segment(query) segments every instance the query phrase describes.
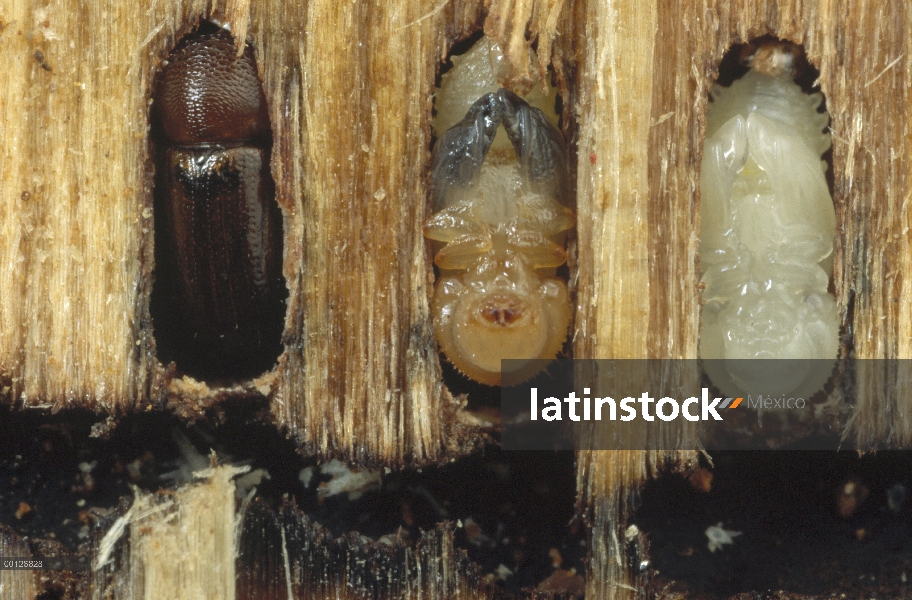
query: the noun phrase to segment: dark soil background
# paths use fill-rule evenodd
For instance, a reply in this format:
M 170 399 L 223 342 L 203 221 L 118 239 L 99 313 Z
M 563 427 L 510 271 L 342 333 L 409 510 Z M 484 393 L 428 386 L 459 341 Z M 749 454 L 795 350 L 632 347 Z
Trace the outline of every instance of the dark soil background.
M 287 498 L 338 538 L 354 530 L 376 541 L 388 535 L 411 543 L 443 521 L 454 522 L 457 544 L 507 596 L 538 587 L 558 569 L 584 574 L 586 527 L 573 517 L 576 498 L 573 453 L 508 453 L 491 446 L 448 465 L 383 474 L 381 487 L 369 486 L 357 497 L 320 494 L 321 486 L 332 478 L 297 453 L 291 441 L 264 420 L 266 402 L 246 401 L 228 405 L 198 424 L 189 427 L 164 414 L 152 413 L 125 417 L 103 437 L 90 436 L 99 417 L 87 411 L 14 411 L 0 407 L 0 525 L 33 543 L 54 539 L 66 552 L 87 548 L 93 528 L 108 521 L 134 486 L 151 491 L 174 486 L 182 476 L 173 472 L 215 449 L 221 460 L 267 470 L 269 476 L 256 488 L 258 501 L 277 508 Z M 641 505 L 631 521 L 649 536 L 651 598 L 801 597 L 910 598 L 912 571 L 912 452 L 885 451 L 860 457 L 856 452 L 754 452 L 713 452 L 710 491 L 701 491 L 688 478 L 667 474 L 647 483 L 640 494 Z M 707 548 L 706 528 L 721 522 L 725 529 L 742 533 L 714 553 Z M 840 496 L 847 482 L 855 482 L 857 506 L 844 516 L 840 514 Z M 482 414 L 493 407 L 478 394 L 472 406 Z M 309 466 L 313 475 L 305 487 L 299 474 Z M 197 456 L 187 457 L 186 442 L 194 447 Z M 766 595 L 770 590 L 783 590 L 786 594 Z
M 912 507 L 907 497 L 912 476 L 912 452 L 884 451 L 860 457 L 856 452 L 791 451 L 713 452 L 712 487 L 708 493 L 696 489 L 689 480 L 669 474 L 647 484 L 642 494 L 642 503 L 633 520 L 649 537 L 654 590 L 672 588 L 692 598 L 727 598 L 738 593 L 783 590 L 796 594 L 828 597 L 834 592 L 848 598 L 912 598 L 912 537 Z M 706 529 L 721 522 L 726 530 L 742 532 L 715 553 L 708 551 Z M 840 515 L 840 498 L 847 482 L 854 482 L 856 491 L 868 488 L 867 497 L 847 516 Z
M 256 487 L 259 504 L 279 508 L 286 498 L 337 538 L 354 531 L 375 541 L 386 536 L 410 543 L 445 520 L 454 523 L 456 544 L 507 594 L 537 586 L 558 568 L 584 573 L 585 535 L 578 523 L 574 524 L 575 474 L 572 453 L 504 453 L 494 446 L 443 466 L 383 473 L 382 484 L 365 487 L 359 494 L 322 495 L 321 488 L 333 475 L 321 472 L 315 460 L 300 457 L 291 441 L 265 420 L 265 402 L 248 401 L 225 405 L 220 412 L 190 427 L 161 412 L 127 416 L 101 438 L 90 436 L 99 417 L 88 411 L 15 411 L 0 407 L 0 526 L 30 542 L 54 540 L 62 551 L 86 553 L 95 526 L 107 527 L 119 506 L 132 496 L 131 485 L 150 492 L 182 483 L 213 448 L 221 461 L 264 469 L 269 475 Z M 299 475 L 309 466 L 311 475 L 306 486 Z

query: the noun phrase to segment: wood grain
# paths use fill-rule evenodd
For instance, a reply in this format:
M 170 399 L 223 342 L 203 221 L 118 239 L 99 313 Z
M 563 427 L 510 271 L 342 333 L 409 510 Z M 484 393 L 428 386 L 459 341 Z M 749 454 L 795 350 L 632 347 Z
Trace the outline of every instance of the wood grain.
M 584 39 L 579 76 L 579 293 L 575 356 L 696 358 L 699 309 L 696 266 L 699 223 L 699 175 L 705 106 L 720 60 L 729 47 L 768 33 L 803 45 L 820 74 L 820 84 L 832 119 L 834 187 L 838 226 L 835 285 L 843 327 L 856 358 L 906 359 L 910 357 L 909 303 L 901 300 L 906 289 L 903 273 L 912 257 L 907 199 L 909 143 L 908 42 L 912 34 L 909 6 L 892 5 L 885 14 L 872 2 L 709 1 L 659 2 L 577 3 L 574 18 Z M 669 461 L 684 467 L 694 459 L 693 454 L 657 456 L 638 453 L 580 453 L 578 494 L 591 508 L 594 525 L 588 592 L 599 597 L 636 597 L 637 577 L 628 569 L 623 545 L 614 545 L 630 506 L 627 493 L 655 467 Z M 847 433 L 860 447 L 886 443 L 909 446 L 909 384 L 881 364 L 849 390 L 839 386 L 832 392 L 835 403 L 856 405 Z
M 768 33 L 801 44 L 817 69 L 832 120 L 834 193 L 838 226 L 834 282 L 847 352 L 866 359 L 912 359 L 912 305 L 905 272 L 912 267 L 909 202 L 910 96 L 912 5 L 864 0 L 520 0 L 354 3 L 319 0 L 287 4 L 277 0 L 138 4 L 11 1 L 0 6 L 0 310 L 0 384 L 5 402 L 56 409 L 76 405 L 114 413 L 161 406 L 191 420 L 226 398 L 262 395 L 272 399 L 272 414 L 308 455 L 339 456 L 363 464 L 427 464 L 470 451 L 481 435 L 443 384 L 427 307 L 433 275 L 421 230 L 426 212 L 432 97 L 437 69 L 453 42 L 480 26 L 503 42 L 515 65 L 526 65 L 527 32 L 538 40 L 539 56 L 550 56 L 565 100 L 566 127 L 577 147 L 574 355 L 579 358 L 696 358 L 699 327 L 698 254 L 700 165 L 705 105 L 720 60 L 730 46 Z M 273 174 L 285 222 L 284 272 L 290 291 L 283 352 L 277 370 L 229 389 L 171 377 L 157 359 L 147 304 L 153 278 L 151 181 L 148 111 L 151 80 L 177 39 L 209 14 L 253 41 L 274 127 Z M 636 486 L 659 467 L 688 468 L 694 453 L 580 452 L 578 492 L 592 529 L 588 591 L 593 597 L 633 597 L 640 593 L 622 538 Z M 832 392 L 835 401 L 855 408 L 846 433 L 860 446 L 912 444 L 912 383 L 883 368 Z

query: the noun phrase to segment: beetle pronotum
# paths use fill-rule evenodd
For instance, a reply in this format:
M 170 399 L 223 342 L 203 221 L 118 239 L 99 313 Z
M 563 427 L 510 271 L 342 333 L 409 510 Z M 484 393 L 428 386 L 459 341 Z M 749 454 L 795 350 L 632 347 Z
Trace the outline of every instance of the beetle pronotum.
M 566 338 L 571 313 L 566 283 L 553 272 L 567 260 L 562 235 L 576 224 L 573 212 L 566 207 L 567 157 L 563 137 L 543 112 L 497 84 L 495 70 L 500 54 L 484 37 L 459 62 L 445 77 L 437 102 L 437 130 L 446 129 L 435 146 L 432 161 L 432 193 L 433 215 L 424 227 L 425 236 L 437 243 L 435 261 L 442 274 L 436 283 L 432 305 L 436 337 L 444 354 L 460 371 L 483 384 L 501 384 L 501 359 L 554 359 Z M 514 378 L 530 377 L 543 368 L 540 360 L 519 369 Z M 453 113 L 466 116 L 450 127 Z
M 701 173 L 701 208 L 700 257 L 704 287 L 700 357 L 726 360 L 705 362 L 710 379 L 724 392 L 732 395 L 774 384 L 776 392 L 810 396 L 822 387 L 831 372 L 818 362 L 798 361 L 779 371 L 776 382 L 763 381 L 769 375 L 756 363 L 730 359 L 835 359 L 838 351 L 838 323 L 834 296 L 828 292 L 835 235 L 835 210 L 824 175 L 828 166 L 820 157 L 831 145 L 827 113 L 817 111 L 822 102 L 822 94 L 805 94 L 793 80 L 793 65 L 800 50 L 791 44 L 770 41 L 749 57 L 749 72 L 726 89 L 715 85 L 706 115 L 707 129 Z
M 175 360 L 180 370 L 201 378 L 243 377 L 255 375 L 272 365 L 280 351 L 286 290 L 281 273 L 282 249 L 282 217 L 274 197 L 274 186 L 269 169 L 271 134 L 265 99 L 250 45 L 238 58 L 231 32 L 205 21 L 176 45 L 156 80 L 152 108 L 153 135 L 156 143 L 155 231 L 156 278 L 152 310 L 160 357 Z

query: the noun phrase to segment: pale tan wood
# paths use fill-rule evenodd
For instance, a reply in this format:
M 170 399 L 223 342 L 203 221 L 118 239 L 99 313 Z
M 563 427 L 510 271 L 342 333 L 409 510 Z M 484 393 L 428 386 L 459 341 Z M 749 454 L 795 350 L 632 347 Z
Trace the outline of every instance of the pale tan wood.
M 291 291 L 289 344 L 278 379 L 270 374 L 246 389 L 278 397 L 277 416 L 311 449 L 326 452 L 357 448 L 383 460 L 400 459 L 406 452 L 431 459 L 441 452 L 446 403 L 427 317 L 426 281 L 429 273 L 419 227 L 424 216 L 424 165 L 428 151 L 427 126 L 435 68 L 446 42 L 435 33 L 440 16 L 417 3 L 376 11 L 346 5 L 241 3 L 210 7 L 206 3 L 96 4 L 87 11 L 63 1 L 40 7 L 21 1 L 2 8 L 2 58 L 11 66 L 2 73 L 4 151 L 1 254 L 5 284 L 0 292 L 0 371 L 9 395 L 26 404 L 59 407 L 76 400 L 98 408 L 121 409 L 164 397 L 185 411 L 210 404 L 218 391 L 188 380 L 167 382 L 153 354 L 147 303 L 151 280 L 151 207 L 147 101 L 156 68 L 179 37 L 201 17 L 212 13 L 241 35 L 248 28 L 255 41 L 276 131 L 278 196 L 286 215 L 286 273 Z M 396 54 L 374 51 L 389 41 L 397 41 Z M 40 49 L 49 72 L 33 57 Z M 400 85 L 403 80 L 417 82 L 415 89 Z
M 0 598 L 11 598 L 29 600 L 37 596 L 39 589 L 37 581 L 40 572 L 36 570 L 22 570 L 0 569 Z M 0 557 L 9 558 L 28 558 L 32 556 L 27 544 L 4 531 L 0 531 Z
M 94 578 L 91 598 L 175 599 L 208 598 L 215 600 L 231 600 L 235 598 L 235 559 L 237 552 L 237 521 L 234 477 L 250 468 L 223 466 L 194 474 L 200 481 L 186 484 L 174 492 L 166 494 L 148 494 L 138 490 L 129 509 L 112 525 L 99 544 L 93 559 Z M 113 575 L 109 580 L 99 576 L 105 573 Z
M 9 598 L 21 598 L 25 600 L 29 600 L 37 596 L 38 589 L 35 583 L 36 572 L 27 570 L 7 570 L 0 573 L 0 597 Z
M 909 274 L 912 264 L 912 216 L 910 212 L 910 153 L 912 149 L 911 91 L 912 55 L 906 50 L 912 35 L 912 7 L 907 3 L 883 5 L 868 0 L 846 8 L 836 3 L 819 16 L 829 25 L 826 30 L 809 35 L 808 45 L 819 58 L 822 84 L 832 117 L 837 214 L 842 212 L 845 230 L 841 252 L 837 252 L 837 290 L 841 295 L 841 306 L 853 324 L 855 352 L 858 359 L 912 359 L 912 309 Z M 875 363 L 875 369 L 863 369 L 851 398 L 857 405 L 847 433 L 861 447 L 912 446 L 912 384 L 907 367 L 894 370 L 884 363 Z
M 492 1 L 487 9 L 478 2 L 286 3 L 278 2 L 91 3 L 12 1 L 0 5 L 0 307 L 0 392 L 19 404 L 60 408 L 75 403 L 117 411 L 162 401 L 184 416 L 196 414 L 226 394 L 191 380 L 168 381 L 156 359 L 148 312 L 152 257 L 148 106 L 152 77 L 172 46 L 202 16 L 212 14 L 254 42 L 275 132 L 273 172 L 285 218 L 285 273 L 290 290 L 286 347 L 278 370 L 230 392 L 269 396 L 275 417 L 309 453 L 336 454 L 366 462 L 432 461 L 461 451 L 478 432 L 459 429 L 458 404 L 443 386 L 428 314 L 431 269 L 421 230 L 425 216 L 431 101 L 436 69 L 452 42 L 483 21 L 488 34 L 500 38 L 516 65 L 525 65 L 527 27 L 539 40 L 539 55 L 553 58 L 577 131 L 577 306 L 573 335 L 576 358 L 696 358 L 699 326 L 697 251 L 702 117 L 715 68 L 729 46 L 768 33 L 803 44 L 817 69 L 832 119 L 835 199 L 839 224 L 835 285 L 844 325 L 851 323 L 858 358 L 912 358 L 912 314 L 905 274 L 912 265 L 909 210 L 909 84 L 912 5 L 861 0 L 662 0 Z M 692 464 L 693 454 L 580 453 L 579 491 L 592 519 L 590 595 L 633 595 L 637 580 L 611 545 L 624 531 L 629 491 L 662 463 Z M 886 439 L 906 447 L 912 440 L 912 383 L 881 372 L 859 380 L 852 399 L 858 404 L 849 434 L 863 447 Z
M 819 84 L 826 97 L 833 139 L 834 195 L 838 221 L 834 281 L 843 329 L 849 332 L 856 359 L 904 359 L 912 357 L 908 302 L 903 301 L 905 286 L 903 274 L 912 254 L 906 200 L 908 196 L 910 127 L 907 115 L 910 105 L 908 77 L 910 60 L 904 49 L 912 33 L 912 14 L 908 5 L 857 1 L 782 2 L 743 0 L 739 2 L 661 2 L 656 54 L 668 61 L 655 71 L 654 118 L 672 114 L 654 133 L 650 181 L 668 199 L 657 207 L 674 202 L 680 216 L 689 210 L 679 199 L 692 197 L 699 184 L 695 160 L 701 156 L 703 115 L 715 69 L 729 47 L 767 33 L 803 45 L 810 61 L 820 72 Z M 910 382 L 902 379 L 904 368 L 890 373 L 881 362 L 874 372 L 862 371 L 852 389 L 837 388 L 831 396 L 835 403 L 854 402 L 855 412 L 847 432 L 862 448 L 888 442 L 904 448 L 912 441 L 912 423 L 901 416 L 909 411 Z
M 58 408 L 72 404 L 119 412 L 164 404 L 182 416 L 195 417 L 225 397 L 260 394 L 272 399 L 275 417 L 307 452 L 398 466 L 407 457 L 420 464 L 475 447 L 478 431 L 457 421 L 458 404 L 444 387 L 427 310 L 432 273 L 421 229 L 425 221 L 432 98 L 437 68 L 453 41 L 471 33 L 484 18 L 479 2 L 300 3 L 226 1 L 77 6 L 69 0 L 38 7 L 25 0 L 1 7 L 0 57 L 12 66 L 0 76 L 0 127 L 3 143 L 0 257 L 8 285 L 0 286 L 0 375 L 4 396 L 24 405 Z M 155 73 L 176 42 L 202 18 L 210 16 L 253 41 L 274 127 L 273 173 L 285 220 L 285 274 L 290 291 L 285 350 L 277 370 L 226 391 L 188 378 L 171 380 L 156 358 L 147 302 L 152 283 L 152 172 L 147 106 Z M 199 590 L 203 564 L 220 565 L 206 597 L 232 597 L 226 577 L 234 547 L 227 534 L 228 490 L 204 485 L 181 489 L 172 497 L 139 495 L 125 525 L 131 544 L 108 546 L 110 562 L 92 574 L 95 597 L 170 597 L 178 589 Z M 441 532 L 435 547 L 409 559 L 423 570 L 408 586 L 430 597 L 484 597 L 456 559 L 451 532 Z M 524 64 L 528 43 L 515 44 L 529 20 L 545 42 L 554 38 L 560 3 L 525 2 L 521 6 L 503 5 L 504 26 L 496 34 L 513 40 L 514 64 Z M 355 574 L 344 571 L 332 596 L 344 593 Z M 33 57 L 40 44 L 49 72 Z M 178 550 L 186 550 L 189 562 L 181 566 Z
M 87 12 L 64 0 L 40 7 L 27 0 L 18 0 L 1 9 L 0 57 L 11 65 L 2 75 L 4 149 L 0 254 L 5 284 L 0 290 L 0 379 L 9 397 L 28 406 L 62 407 L 70 403 L 117 411 L 163 402 L 188 418 L 230 395 L 264 395 L 274 400 L 274 415 L 306 451 L 386 464 L 433 461 L 474 442 L 452 437 L 460 404 L 444 388 L 428 310 L 432 272 L 421 231 L 426 215 L 430 120 L 436 71 L 453 41 L 470 33 L 483 21 L 483 7 L 474 1 L 433 4 L 408 0 L 379 3 L 243 1 L 94 5 Z M 188 378 L 170 379 L 156 358 L 148 305 L 153 276 L 152 170 L 147 106 L 155 73 L 177 40 L 208 15 L 254 43 L 274 129 L 273 173 L 285 224 L 284 272 L 290 292 L 284 351 L 277 370 L 226 391 Z M 486 15 L 518 65 L 525 65 L 527 22 L 548 47 L 563 3 L 551 0 L 494 6 Z M 49 72 L 33 57 L 40 48 Z
M 357 449 L 389 462 L 411 452 L 420 457 L 436 457 L 440 451 L 444 411 L 453 411 L 441 389 L 428 316 L 428 267 L 420 231 L 425 197 L 424 166 L 428 154 L 430 102 L 436 61 L 442 51 L 435 32 L 438 16 L 419 3 L 395 2 L 372 6 L 315 0 L 296 19 L 275 10 L 276 21 L 262 25 L 263 33 L 286 26 L 305 31 L 298 55 L 287 58 L 286 72 L 265 75 L 269 93 L 283 105 L 288 97 L 299 121 L 277 135 L 293 160 L 277 177 L 278 186 L 296 189 L 294 195 L 282 201 L 295 204 L 294 241 L 298 255 L 285 263 L 296 272 L 291 278 L 300 327 L 283 366 L 275 410 L 280 421 L 312 451 L 327 452 L 334 448 Z
M 820 82 L 832 120 L 835 200 L 839 225 L 835 285 L 844 327 L 852 323 L 857 358 L 910 358 L 910 308 L 903 295 L 910 256 L 908 198 L 910 132 L 908 78 L 910 60 L 905 49 L 912 32 L 910 6 L 866 2 L 712 1 L 683 3 L 661 0 L 653 3 L 633 2 L 591 3 L 585 13 L 585 49 L 580 74 L 579 206 L 580 284 L 575 356 L 696 358 L 699 299 L 697 288 L 698 196 L 704 110 L 718 64 L 729 47 L 768 33 L 805 45 L 810 61 L 820 70 Z M 627 570 L 623 546 L 615 546 L 629 508 L 626 493 L 665 459 L 687 465 L 693 454 L 580 453 L 578 490 L 593 512 L 588 592 L 599 597 L 636 597 L 639 593 L 635 575 Z M 854 390 L 835 389 L 832 402 L 841 403 L 847 392 L 858 405 L 848 433 L 862 446 L 884 443 L 909 446 L 909 383 L 882 369 L 861 377 Z M 622 169 L 617 139 L 636 150 Z M 644 127 L 642 113 L 651 115 L 651 130 Z
M 136 400 L 139 362 L 135 359 L 142 344 L 140 295 L 145 234 L 151 214 L 144 214 L 146 106 L 144 88 L 148 56 L 141 44 L 148 32 L 148 17 L 132 5 L 93 4 L 77 10 L 67 2 L 43 4 L 13 0 L 0 6 L 0 55 L 5 66 L 0 77 L 0 128 L 3 138 L 3 160 L 0 164 L 0 228 L 0 276 L 3 280 L 0 314 L 0 376 L 7 380 L 13 398 L 31 406 L 44 403 L 60 406 L 77 399 L 92 398 L 112 406 L 128 406 Z M 43 64 L 35 59 L 36 50 L 43 54 Z
M 621 1 L 609 2 L 583 2 L 577 7 L 575 41 L 581 52 L 578 83 L 579 144 L 577 189 L 579 258 L 579 287 L 574 349 L 575 358 L 695 358 L 698 310 L 694 264 L 695 253 L 691 196 L 676 197 L 670 205 L 652 182 L 654 111 L 653 104 L 658 8 L 655 2 Z M 628 566 L 626 531 L 628 515 L 635 507 L 629 495 L 658 467 L 674 457 L 686 464 L 696 458 L 690 452 L 679 456 L 663 452 L 581 450 L 578 455 L 578 492 L 591 522 L 587 598 L 635 598 L 642 581 Z
M 95 549 L 88 596 L 94 599 L 121 598 L 125 599 L 202 598 L 217 600 L 280 598 L 361 598 L 378 593 L 385 598 L 416 597 L 442 599 L 493 597 L 494 588 L 482 582 L 474 565 L 453 545 L 453 526 L 446 524 L 424 534 L 413 546 L 397 540 L 383 544 L 352 534 L 338 540 L 289 504 L 276 510 L 237 502 L 236 476 L 250 469 L 225 465 L 194 473 L 195 481 L 185 483 L 173 491 L 153 494 L 138 491 L 129 507 L 111 525 Z M 240 492 L 249 501 L 250 489 Z
M 388 598 L 479 599 L 496 597 L 494 586 L 481 580 L 478 569 L 453 543 L 453 523 L 443 523 L 425 533 L 416 542 L 406 542 L 388 537 L 381 543 L 354 533 L 333 540 L 327 531 L 291 506 L 285 505 L 276 512 L 253 504 L 247 512 L 239 557 L 238 599 L 265 600 L 295 598 L 357 599 L 367 597 Z M 260 554 L 252 558 L 250 548 L 260 549 Z
M 326 454 L 338 450 L 357 459 L 399 463 L 406 456 L 429 461 L 458 450 L 461 441 L 449 436 L 459 406 L 444 387 L 428 309 L 433 272 L 421 230 L 425 221 L 432 101 L 437 69 L 454 39 L 467 36 L 482 16 L 482 7 L 473 1 L 433 4 L 402 0 L 376 4 L 340 4 L 332 0 L 313 0 L 299 18 L 266 9 L 252 19 L 254 31 L 262 32 L 265 54 L 267 94 L 280 100 L 272 103 L 276 120 L 289 126 L 277 132 L 277 144 L 288 149 L 276 173 L 277 187 L 295 191 L 282 201 L 293 206 L 294 229 L 286 262 L 292 292 L 291 343 L 281 369 L 273 412 L 308 451 Z M 515 65 L 527 65 L 526 23 L 532 20 L 543 39 L 553 38 L 560 2 L 529 2 L 492 8 L 487 21 L 499 24 L 493 35 L 509 38 Z M 304 31 L 299 53 L 288 57 L 270 55 L 267 35 L 294 37 L 302 26 Z M 285 61 L 286 66 L 272 75 L 271 69 Z

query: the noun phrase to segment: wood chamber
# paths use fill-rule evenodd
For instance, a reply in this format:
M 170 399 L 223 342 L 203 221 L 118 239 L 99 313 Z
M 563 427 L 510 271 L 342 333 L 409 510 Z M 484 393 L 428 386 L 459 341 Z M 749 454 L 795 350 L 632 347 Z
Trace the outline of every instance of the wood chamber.
M 461 459 L 491 439 L 492 427 L 449 391 L 444 379 L 430 318 L 433 258 L 421 231 L 428 217 L 433 97 L 439 69 L 454 44 L 481 29 L 501 44 L 516 82 L 527 76 L 531 46 L 551 70 L 563 103 L 562 131 L 569 143 L 577 225 L 569 246 L 572 357 L 580 358 L 697 358 L 699 328 L 699 178 L 708 98 L 722 58 L 731 47 L 768 34 L 801 45 L 816 68 L 831 120 L 833 197 L 837 224 L 833 280 L 843 353 L 866 359 L 912 358 L 912 306 L 906 274 L 912 267 L 909 211 L 912 5 L 861 0 L 716 0 L 673 2 L 669 0 L 387 1 L 382 3 L 260 0 L 89 3 L 12 0 L 0 5 L 0 402 L 18 411 L 82 408 L 116 419 L 143 411 L 163 411 L 185 423 L 208 418 L 225 403 L 256 401 L 303 454 L 374 467 L 422 467 Z M 155 163 L 149 107 L 156 77 L 176 43 L 206 17 L 230 27 L 239 55 L 250 42 L 268 111 L 272 143 L 268 167 L 282 221 L 281 275 L 288 293 L 275 368 L 212 380 L 187 378 L 163 365 L 150 303 L 155 278 Z M 687 469 L 696 465 L 696 452 L 578 452 L 577 460 L 579 511 L 589 525 L 587 598 L 633 598 L 642 592 L 644 574 L 631 567 L 646 539 L 621 546 L 637 486 L 660 469 Z M 912 381 L 881 370 L 832 389 L 833 423 L 862 449 L 887 440 L 899 448 L 912 444 Z M 454 547 L 450 531 L 441 527 L 416 547 L 380 561 L 398 583 L 377 588 L 382 597 L 400 597 L 421 588 L 431 598 L 492 596 Z M 145 584 L 120 561 L 85 583 L 86 598 Z M 319 585 L 295 580 L 294 594 L 345 592 L 360 568 L 355 562 L 333 566 Z M 295 519 L 291 509 L 262 518 L 311 542 L 309 553 L 330 545 Z M 229 519 L 235 499 L 217 473 L 209 484 Z M 283 579 L 267 597 L 285 597 L 284 570 Z M 233 531 L 225 519 L 211 530 Z M 129 535 L 146 535 L 138 524 Z

